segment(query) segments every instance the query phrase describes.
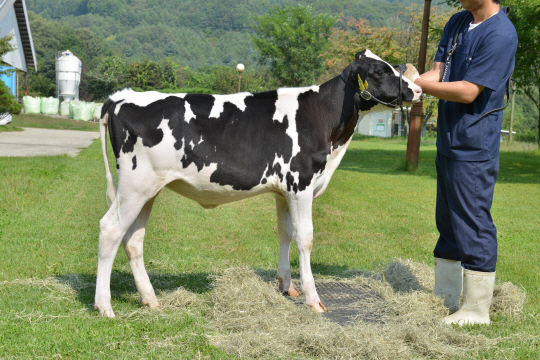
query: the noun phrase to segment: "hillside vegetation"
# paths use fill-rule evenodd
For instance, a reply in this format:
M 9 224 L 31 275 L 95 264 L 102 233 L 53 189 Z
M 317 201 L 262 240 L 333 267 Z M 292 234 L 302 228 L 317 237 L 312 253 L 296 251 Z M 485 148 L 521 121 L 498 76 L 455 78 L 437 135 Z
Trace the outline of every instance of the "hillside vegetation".
M 329 48 L 324 54 L 327 70 L 316 82 L 320 83 L 336 75 L 358 50 L 369 48 L 393 63 L 416 62 L 418 49 L 423 0 L 333 0 L 323 1 L 257 0 L 207 0 L 203 1 L 149 0 L 26 0 L 32 32 L 40 72 L 29 74 L 29 91 L 31 95 L 56 96 L 54 53 L 69 49 L 83 61 L 80 95 L 83 100 L 101 101 L 118 88 L 129 87 L 144 90 L 220 93 L 237 92 L 238 80 L 234 66 L 240 62 L 247 65 L 242 80 L 242 91 L 256 92 L 283 86 L 259 61 L 260 57 L 250 36 L 255 34 L 253 27 L 258 16 L 265 15 L 276 6 L 304 4 L 313 6 L 313 14 L 329 14 L 336 18 Z M 538 133 L 537 126 L 538 110 L 526 96 L 516 96 L 514 128 L 518 140 L 535 142 Z M 434 3 L 432 9 L 428 63 L 431 59 L 444 24 L 450 13 L 448 6 Z M 503 128 L 509 129 L 510 106 L 505 112 Z
M 367 20 L 374 26 L 386 26 L 388 18 L 414 3 L 423 4 L 418 0 L 332 0 L 326 1 L 258 0 L 207 0 L 201 1 L 151 0 L 26 0 L 28 9 L 48 20 L 56 20 L 75 29 L 88 29 L 107 41 L 110 46 L 132 60 L 147 58 L 157 61 L 166 56 L 180 64 L 195 67 L 218 64 L 231 65 L 240 62 L 250 65 L 255 65 L 257 55 L 248 35 L 252 33 L 250 25 L 252 17 L 263 15 L 275 5 L 282 6 L 303 4 L 312 6 L 315 14 L 321 13 Z

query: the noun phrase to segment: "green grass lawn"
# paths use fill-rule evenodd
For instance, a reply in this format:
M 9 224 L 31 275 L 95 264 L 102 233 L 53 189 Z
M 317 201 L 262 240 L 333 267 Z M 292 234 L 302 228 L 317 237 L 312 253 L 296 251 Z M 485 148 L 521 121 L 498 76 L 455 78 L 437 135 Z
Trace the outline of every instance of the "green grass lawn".
M 105 319 L 92 311 L 98 247 L 98 222 L 107 210 L 105 195 L 106 186 L 100 145 L 97 141 L 77 157 L 0 158 L 0 358 L 108 358 L 112 357 L 159 358 L 231 358 L 208 342 L 207 306 L 186 310 L 181 308 L 158 311 L 141 310 L 131 271 L 122 249 L 117 256 L 112 277 L 113 306 L 118 319 Z M 436 152 L 434 140 L 423 141 L 419 169 L 414 173 L 401 172 L 407 143 L 399 138 L 390 140 L 358 138 L 353 141 L 325 194 L 313 202 L 314 242 L 312 265 L 315 276 L 329 275 L 342 276 L 353 269 L 373 269 L 397 256 L 431 264 L 433 259 L 432 251 L 438 236 L 434 219 L 436 176 L 434 162 Z M 274 199 L 266 195 L 208 210 L 165 189 L 157 199 L 147 230 L 145 246 L 145 262 L 157 292 L 171 291 L 180 286 L 205 298 L 211 293 L 211 275 L 235 265 L 247 265 L 254 268 L 273 271 L 277 268 L 278 242 Z M 518 144 L 501 152 L 500 173 L 492 211 L 499 238 L 498 282 L 509 281 L 526 289 L 527 300 L 522 319 L 495 318 L 490 328 L 477 326 L 462 330 L 499 340 L 497 348 L 470 356 L 475 359 L 539 359 L 540 352 L 540 156 Z M 38 121 L 38 116 L 20 115 L 14 118 L 14 126 L 25 127 Z M 294 274 L 298 274 L 298 259 L 293 249 L 291 259 Z
M 99 122 L 87 121 L 71 120 L 64 117 L 57 117 L 38 114 L 15 114 L 11 116 L 13 117 L 12 123 L 6 126 L 0 126 L 0 132 L 6 131 L 21 130 L 20 128 L 27 127 L 38 128 L 59 129 L 68 130 L 91 131 L 99 131 Z

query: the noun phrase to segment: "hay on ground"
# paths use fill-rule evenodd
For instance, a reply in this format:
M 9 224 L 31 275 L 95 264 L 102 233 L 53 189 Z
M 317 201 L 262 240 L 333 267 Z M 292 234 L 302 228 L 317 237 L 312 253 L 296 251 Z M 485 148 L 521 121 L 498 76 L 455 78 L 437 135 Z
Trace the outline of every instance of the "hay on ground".
M 229 269 L 215 279 L 215 290 L 212 297 L 213 306 L 211 326 L 222 334 L 210 337 L 212 344 L 240 358 L 286 358 L 292 356 L 313 356 L 330 359 L 394 359 L 417 358 L 449 358 L 492 346 L 495 342 L 481 335 L 473 335 L 459 332 L 439 321 L 448 313 L 441 300 L 428 293 L 420 291 L 410 275 L 405 276 L 404 284 L 399 285 L 396 281 L 398 270 L 403 268 L 393 262 L 380 274 L 369 277 L 359 277 L 348 280 L 367 287 L 384 298 L 382 313 L 384 322 L 380 323 L 365 323 L 359 320 L 350 326 L 341 326 L 327 320 L 306 306 L 298 306 L 284 297 L 270 284 L 261 279 L 250 268 L 239 268 Z M 390 277 L 394 279 L 391 284 L 385 279 Z M 396 286 L 407 291 L 395 291 Z M 427 280 L 417 281 L 422 286 Z M 416 268 L 425 269 L 421 265 Z
M 188 291 L 182 287 L 180 287 L 173 291 L 164 292 L 159 295 L 158 299 L 160 306 L 160 308 L 164 309 L 171 308 L 184 308 L 202 304 L 202 302 L 196 294 Z
M 522 313 L 523 307 L 526 297 L 526 293 L 524 289 L 515 285 L 510 282 L 506 282 L 495 286 L 494 290 L 493 299 L 490 310 L 490 314 L 499 314 L 508 317 L 519 317 Z

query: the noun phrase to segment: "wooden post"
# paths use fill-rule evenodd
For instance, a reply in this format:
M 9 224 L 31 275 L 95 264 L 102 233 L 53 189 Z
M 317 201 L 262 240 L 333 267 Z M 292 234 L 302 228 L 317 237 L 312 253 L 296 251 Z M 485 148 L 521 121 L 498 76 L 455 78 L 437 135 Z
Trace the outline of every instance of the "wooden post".
M 515 95 L 515 89 L 513 89 L 512 98 L 511 114 L 510 119 L 509 140 L 508 138 L 509 145 L 510 144 L 511 144 L 513 140 L 513 134 L 512 136 L 513 128 L 514 113 Z
M 418 168 L 419 152 L 421 138 L 423 109 L 423 103 L 421 100 L 412 106 L 410 116 L 409 133 L 407 145 L 406 163 L 408 170 L 414 170 Z M 418 70 L 421 75 L 425 72 L 427 45 L 431 0 L 425 0 L 422 30 L 418 64 Z

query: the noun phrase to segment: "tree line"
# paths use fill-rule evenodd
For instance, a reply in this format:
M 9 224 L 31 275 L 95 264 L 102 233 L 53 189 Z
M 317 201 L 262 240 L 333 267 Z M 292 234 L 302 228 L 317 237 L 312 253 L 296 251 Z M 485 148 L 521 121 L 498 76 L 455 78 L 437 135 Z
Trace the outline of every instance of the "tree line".
M 250 24 L 253 17 L 264 15 L 274 6 L 282 7 L 299 4 L 312 6 L 315 14 L 330 14 L 368 20 L 375 26 L 384 26 L 388 16 L 402 10 L 412 2 L 423 3 L 423 0 L 387 0 L 369 1 L 347 0 L 303 0 L 299 1 L 285 0 L 207 0 L 203 1 L 149 0 L 26 0 L 27 8 L 47 20 L 59 22 L 63 25 L 68 25 L 75 29 L 85 28 L 90 30 L 108 42 L 111 47 L 132 61 L 147 58 L 154 61 L 159 61 L 165 57 L 169 57 L 177 63 L 192 68 L 197 68 L 204 65 L 232 65 L 241 62 L 249 66 L 256 66 L 258 54 L 249 38 L 253 33 Z
M 353 58 L 357 51 L 368 48 L 391 63 L 412 63 L 416 65 L 420 40 L 422 9 L 414 4 L 402 11 L 396 11 L 386 17 L 386 26 L 376 26 L 368 20 L 345 16 L 333 16 L 316 11 L 315 6 L 284 6 L 279 4 L 268 8 L 266 14 L 251 18 L 250 29 L 244 32 L 257 55 L 242 76 L 242 91 L 256 92 L 275 88 L 279 86 L 300 86 L 320 83 L 338 74 Z M 69 21 L 59 22 L 30 13 L 30 19 L 41 72 L 30 77 L 31 92 L 43 95 L 55 95 L 54 49 L 69 49 L 83 61 L 83 70 L 80 94 L 83 99 L 100 101 L 116 90 L 128 87 L 138 90 L 156 90 L 167 92 L 232 93 L 238 90 L 238 74 L 233 68 L 239 61 L 210 64 L 192 67 L 174 57 L 175 50 L 173 44 L 167 55 L 163 54 L 155 60 L 148 56 L 138 59 L 128 56 L 112 46 L 111 41 L 86 28 L 75 28 L 69 25 Z M 520 69 L 516 74 L 522 95 L 517 97 L 515 130 L 519 133 L 518 140 L 534 140 L 537 124 L 532 118 L 538 115 L 538 106 L 529 106 L 526 101 L 538 96 L 538 88 L 530 85 L 530 78 Z M 458 9 L 447 7 L 432 9 L 428 42 L 428 69 L 435 52 L 446 21 Z M 89 1 L 73 1 L 69 11 L 82 14 L 73 18 L 94 14 L 102 3 Z M 521 39 L 526 11 L 519 10 L 514 13 L 522 17 L 512 19 L 519 30 Z M 436 99 L 425 101 L 425 112 L 436 118 Z M 128 1 L 134 7 L 148 5 L 149 1 Z M 507 118 L 506 111 L 503 126 L 507 125 Z M 122 7 L 118 5 L 115 9 L 122 12 Z M 36 6 L 41 0 L 34 0 Z

